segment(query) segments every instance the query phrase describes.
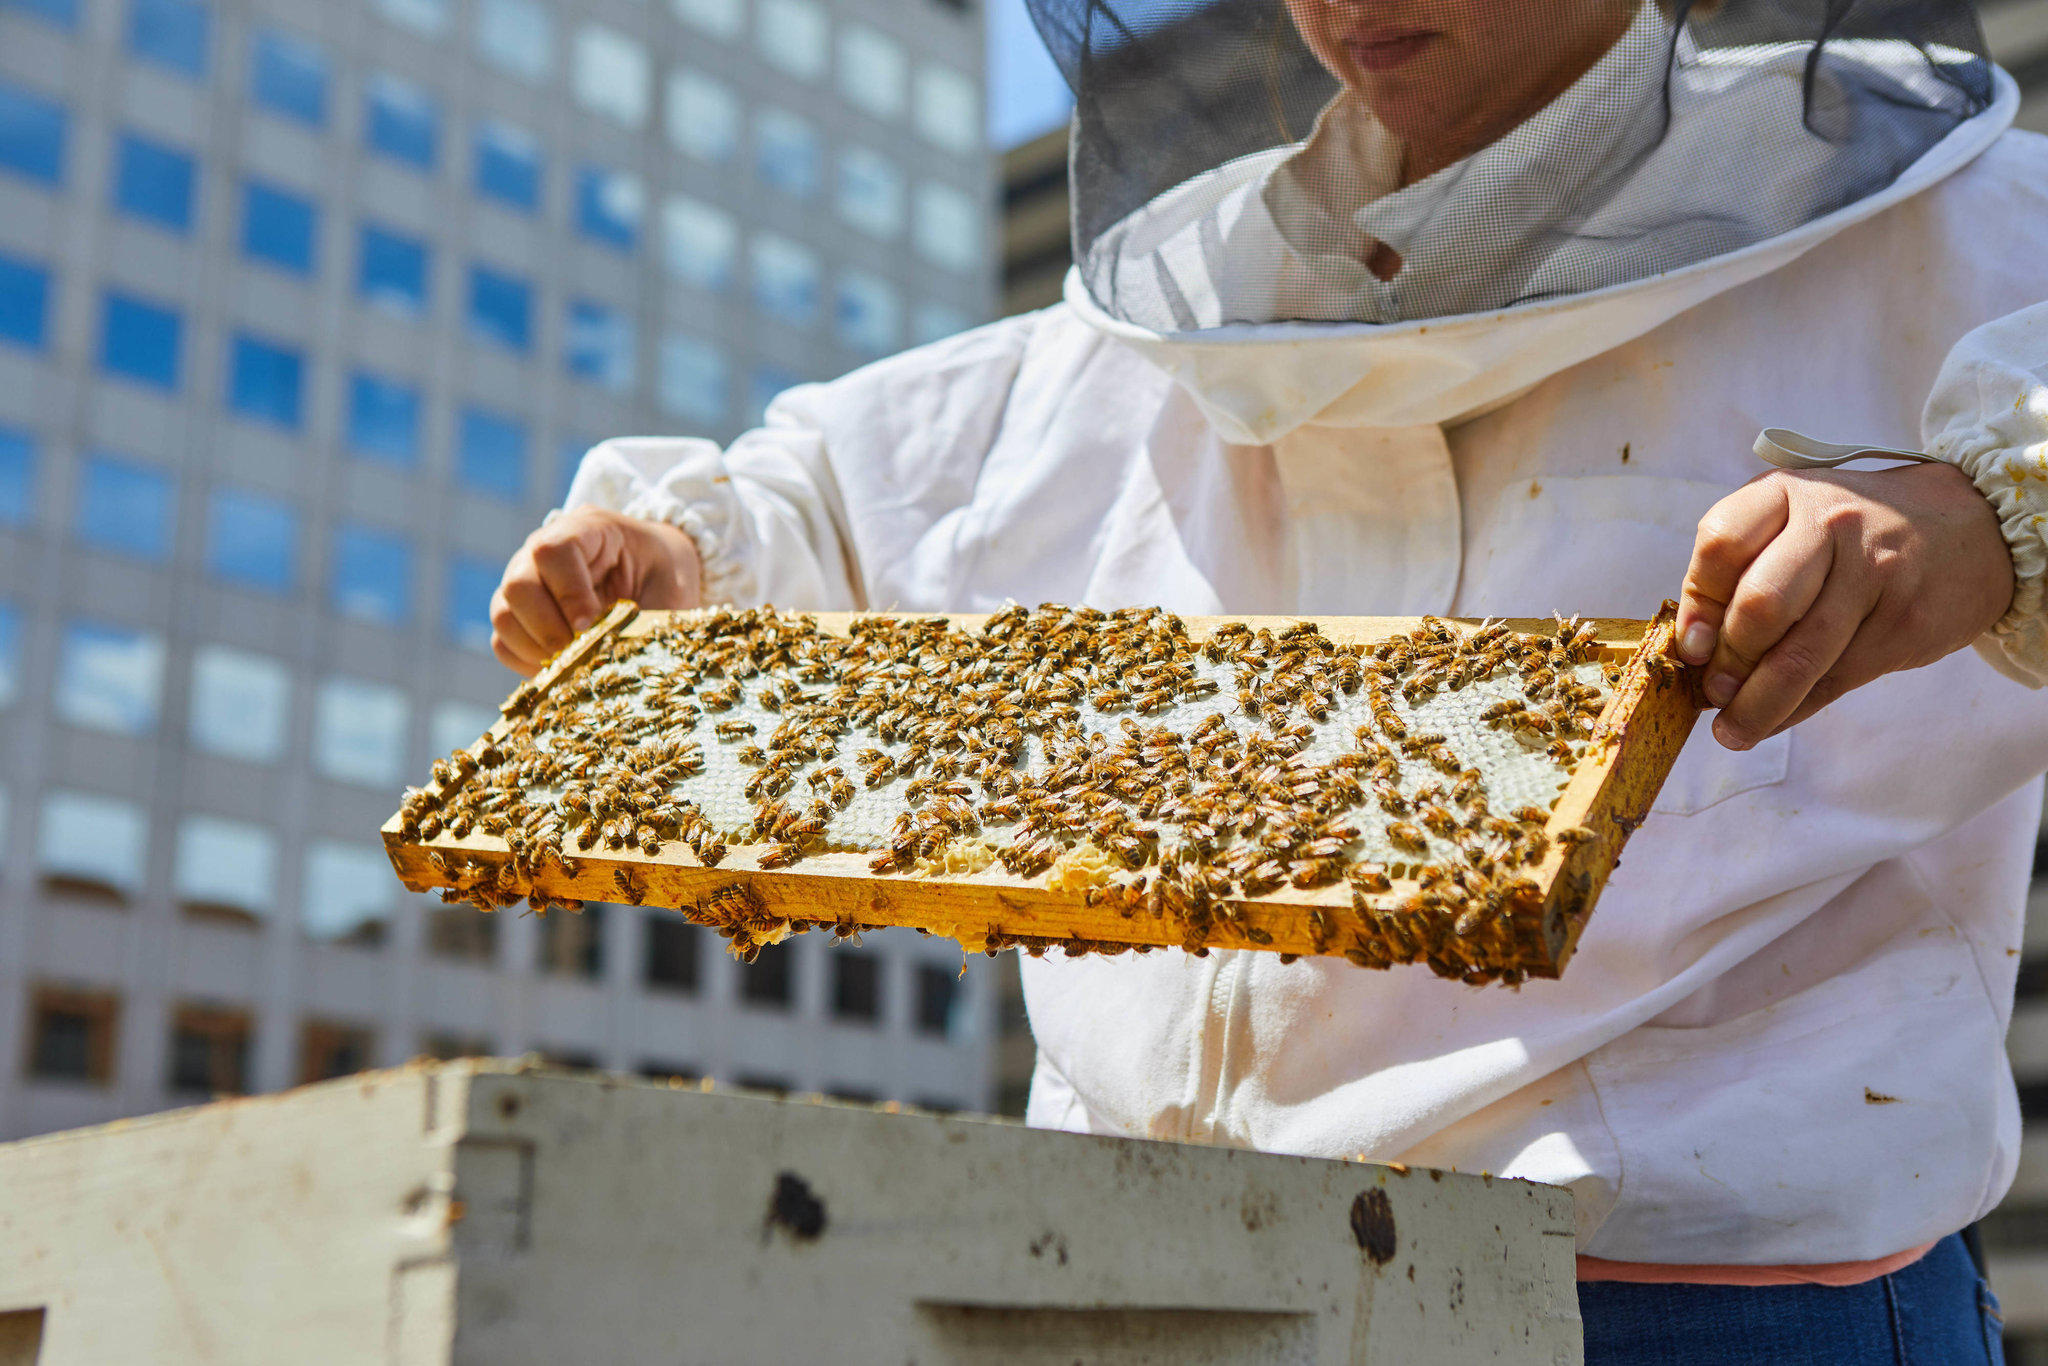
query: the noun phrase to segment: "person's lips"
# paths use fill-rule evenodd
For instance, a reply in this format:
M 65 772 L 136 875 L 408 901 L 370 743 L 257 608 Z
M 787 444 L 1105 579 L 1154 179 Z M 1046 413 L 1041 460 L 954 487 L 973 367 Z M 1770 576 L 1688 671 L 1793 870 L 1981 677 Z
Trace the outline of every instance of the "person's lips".
M 1358 66 L 1365 71 L 1377 73 L 1396 69 L 1417 56 L 1435 35 L 1427 31 L 1394 32 L 1390 31 L 1357 36 L 1346 40 L 1345 47 Z

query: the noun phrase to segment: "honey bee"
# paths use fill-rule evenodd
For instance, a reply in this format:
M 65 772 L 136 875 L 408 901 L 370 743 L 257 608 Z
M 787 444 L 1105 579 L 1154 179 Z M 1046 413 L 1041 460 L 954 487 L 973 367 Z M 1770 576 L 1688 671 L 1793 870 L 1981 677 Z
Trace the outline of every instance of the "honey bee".
M 1388 827 L 1387 833 L 1390 840 L 1398 847 L 1415 852 L 1424 852 L 1428 847 L 1428 841 L 1422 830 L 1411 824 L 1396 822 Z
M 1391 889 L 1391 883 L 1384 865 L 1370 862 L 1361 862 L 1352 865 L 1345 875 L 1354 887 L 1363 892 L 1382 893 Z
M 715 728 L 715 733 L 720 739 L 731 740 L 755 734 L 756 726 L 751 722 L 741 719 L 736 719 L 719 723 Z

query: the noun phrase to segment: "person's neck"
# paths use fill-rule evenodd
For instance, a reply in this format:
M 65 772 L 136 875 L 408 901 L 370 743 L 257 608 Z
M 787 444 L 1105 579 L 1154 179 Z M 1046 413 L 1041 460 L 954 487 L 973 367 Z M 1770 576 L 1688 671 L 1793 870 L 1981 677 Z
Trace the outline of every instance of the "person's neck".
M 1617 44 L 1633 22 L 1633 12 L 1623 12 L 1617 27 L 1593 35 L 1578 49 L 1526 88 L 1504 92 L 1509 98 L 1498 106 L 1475 108 L 1464 117 L 1409 139 L 1404 148 L 1398 187 L 1405 188 L 1439 172 L 1503 138 L 1555 101 L 1586 75 Z

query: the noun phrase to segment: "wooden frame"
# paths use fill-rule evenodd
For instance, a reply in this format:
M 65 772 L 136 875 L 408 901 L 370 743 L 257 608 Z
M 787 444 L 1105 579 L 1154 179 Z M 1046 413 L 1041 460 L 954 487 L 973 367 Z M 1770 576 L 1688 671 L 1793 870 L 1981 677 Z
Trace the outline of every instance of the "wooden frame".
M 759 867 L 766 845 L 734 846 L 718 867 L 705 868 L 683 843 L 670 843 L 650 858 L 633 849 L 578 854 L 575 872 L 550 863 L 533 879 L 532 890 L 540 900 L 617 902 L 621 869 L 650 904 L 674 907 L 700 923 L 729 926 L 736 906 L 751 921 L 784 919 L 795 929 L 911 927 L 992 952 L 1009 944 L 1078 952 L 1178 945 L 1174 928 L 1142 915 L 1132 917 L 995 867 L 969 875 L 912 877 L 871 872 L 866 853 L 819 853 L 784 871 Z M 1654 621 L 1595 619 L 1595 656 L 1625 666 L 1583 757 L 1553 809 L 1550 830 L 1590 830 L 1590 837 L 1552 841 L 1544 859 L 1525 870 L 1541 891 L 1511 903 L 1512 946 L 1470 966 L 1492 976 L 1556 977 L 1562 971 L 1629 834 L 1641 823 L 1702 709 L 1694 671 L 1678 664 L 1672 646 L 1676 607 L 1670 603 Z M 1342 955 L 1367 964 L 1442 958 L 1387 923 L 1419 889 L 1414 881 L 1400 880 L 1360 908 L 1343 884 L 1310 891 L 1289 888 L 1237 902 L 1242 917 L 1211 937 L 1215 947 L 1259 948 L 1290 955 Z M 448 868 L 492 869 L 510 859 L 503 840 L 482 834 L 408 842 L 396 815 L 381 830 L 394 867 L 407 887 L 417 892 L 458 885 Z M 670 616 L 621 603 L 507 700 L 509 716 L 579 669 L 606 638 L 642 636 Z M 1313 618 L 1322 633 L 1338 644 L 1370 643 L 1417 628 L 1419 618 Z M 1188 618 L 1182 619 L 1197 642 L 1228 622 L 1283 630 L 1300 617 Z M 820 630 L 844 635 L 858 616 L 827 613 L 814 617 Z M 1509 621 L 1518 632 L 1550 632 L 1553 621 Z M 949 624 L 972 629 L 983 616 L 950 615 Z M 502 719 L 489 735 L 501 738 L 510 724 Z M 1468 632 L 1480 623 L 1452 622 Z

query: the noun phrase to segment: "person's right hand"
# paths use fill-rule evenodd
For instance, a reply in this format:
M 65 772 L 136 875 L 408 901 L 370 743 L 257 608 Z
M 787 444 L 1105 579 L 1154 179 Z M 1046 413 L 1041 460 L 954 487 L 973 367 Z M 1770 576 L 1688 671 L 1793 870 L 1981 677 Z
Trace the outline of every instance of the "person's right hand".
M 535 531 L 512 557 L 490 606 L 494 654 L 508 667 L 529 679 L 556 653 L 618 601 L 628 598 L 649 609 L 682 609 L 702 605 L 702 562 L 692 539 L 676 526 L 587 506 L 570 512 Z

